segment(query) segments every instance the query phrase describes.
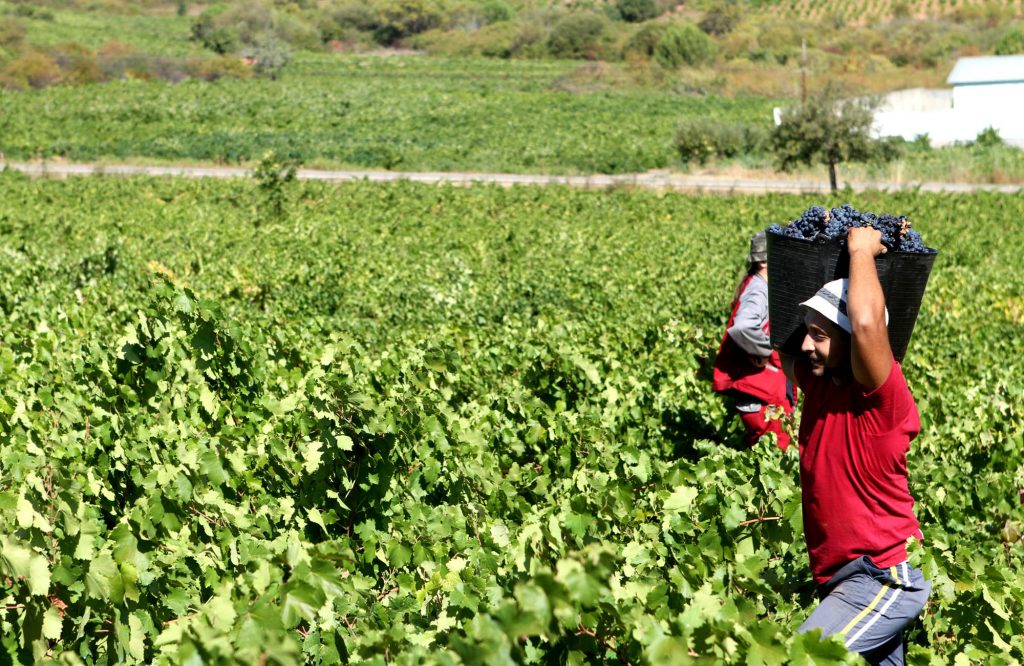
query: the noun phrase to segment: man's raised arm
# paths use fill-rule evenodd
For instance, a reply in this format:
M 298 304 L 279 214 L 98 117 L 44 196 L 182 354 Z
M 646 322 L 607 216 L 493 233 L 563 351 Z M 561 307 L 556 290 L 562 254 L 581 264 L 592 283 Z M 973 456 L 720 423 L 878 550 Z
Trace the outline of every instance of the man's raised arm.
M 881 233 L 873 228 L 862 227 L 848 229 L 847 246 L 850 259 L 850 274 L 848 288 L 848 315 L 852 329 L 851 338 L 851 360 L 853 375 L 857 382 L 868 390 L 872 390 L 882 385 L 888 377 L 892 362 L 892 353 L 888 337 L 884 296 L 875 265 L 875 257 L 887 251 L 881 242 Z

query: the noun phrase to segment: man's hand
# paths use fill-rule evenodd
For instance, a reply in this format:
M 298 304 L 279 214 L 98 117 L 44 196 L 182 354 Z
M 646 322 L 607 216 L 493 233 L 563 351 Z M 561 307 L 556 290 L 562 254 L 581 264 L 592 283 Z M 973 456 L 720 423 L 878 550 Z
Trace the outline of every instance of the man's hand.
M 851 256 L 857 252 L 868 252 L 873 258 L 885 253 L 887 249 L 881 242 L 881 232 L 871 227 L 855 227 L 849 229 L 847 235 L 847 247 L 848 251 Z

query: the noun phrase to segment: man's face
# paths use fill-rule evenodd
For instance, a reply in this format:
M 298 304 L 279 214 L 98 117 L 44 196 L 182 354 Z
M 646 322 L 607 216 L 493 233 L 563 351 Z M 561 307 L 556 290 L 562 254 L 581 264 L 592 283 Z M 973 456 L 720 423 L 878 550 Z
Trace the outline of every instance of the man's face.
M 813 310 L 808 309 L 805 314 L 804 321 L 807 331 L 801 346 L 801 350 L 807 357 L 811 364 L 812 373 L 816 376 L 823 376 L 827 374 L 842 374 L 847 365 L 848 357 L 848 347 L 847 338 L 841 329 L 821 314 Z

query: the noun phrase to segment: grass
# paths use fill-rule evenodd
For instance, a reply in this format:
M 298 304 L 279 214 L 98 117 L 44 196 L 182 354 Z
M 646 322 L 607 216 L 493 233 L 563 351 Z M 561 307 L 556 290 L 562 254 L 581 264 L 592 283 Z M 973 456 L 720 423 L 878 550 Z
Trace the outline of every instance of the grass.
M 47 11 L 53 19 L 18 17 L 17 21 L 26 28 L 27 42 L 42 49 L 73 43 L 95 50 L 112 41 L 124 43 L 139 52 L 155 55 L 187 55 L 197 52 L 197 48 L 189 39 L 190 18 L 170 15 L 102 13 L 48 7 Z M 4 1 L 0 3 L 0 15 L 13 13 L 16 4 Z

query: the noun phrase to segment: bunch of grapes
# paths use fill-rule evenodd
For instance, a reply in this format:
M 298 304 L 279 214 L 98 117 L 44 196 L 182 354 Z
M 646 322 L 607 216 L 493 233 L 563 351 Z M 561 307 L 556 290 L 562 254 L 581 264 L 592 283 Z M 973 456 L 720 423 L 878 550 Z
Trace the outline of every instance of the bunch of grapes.
M 919 232 L 913 229 L 907 217 L 858 211 L 849 204 L 845 204 L 840 207 L 828 210 L 821 206 L 814 206 L 802 213 L 801 217 L 784 227 L 774 223 L 768 228 L 768 232 L 795 238 L 811 240 L 818 238 L 835 239 L 845 242 L 845 237 L 848 229 L 854 227 L 872 227 L 880 231 L 882 236 L 881 242 L 890 250 L 919 253 L 935 252 L 925 246 Z

